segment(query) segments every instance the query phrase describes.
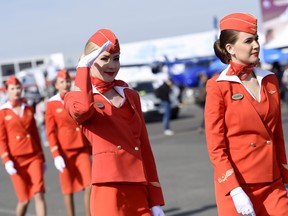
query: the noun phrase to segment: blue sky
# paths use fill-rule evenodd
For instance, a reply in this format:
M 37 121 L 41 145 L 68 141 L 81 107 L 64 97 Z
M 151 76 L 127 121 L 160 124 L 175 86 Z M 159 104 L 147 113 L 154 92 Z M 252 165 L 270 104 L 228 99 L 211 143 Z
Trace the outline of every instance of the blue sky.
M 261 31 L 261 19 L 260 0 L 180 0 L 176 1 L 158 0 L 147 0 L 143 1 L 127 0 L 55 0 L 44 1 L 38 0 L 27 0 L 21 1 L 11 0 L 9 1 L 1 1 L 0 6 L 0 24 L 1 28 L 0 39 L 0 61 L 6 59 L 29 56 L 44 55 L 57 52 L 61 52 L 65 55 L 81 55 L 82 51 L 87 39 L 98 29 L 103 27 L 112 29 L 118 37 L 121 43 L 133 42 L 182 35 L 211 30 L 213 27 L 213 16 L 217 16 L 219 19 L 229 13 L 238 11 L 251 13 L 258 17 L 260 28 Z

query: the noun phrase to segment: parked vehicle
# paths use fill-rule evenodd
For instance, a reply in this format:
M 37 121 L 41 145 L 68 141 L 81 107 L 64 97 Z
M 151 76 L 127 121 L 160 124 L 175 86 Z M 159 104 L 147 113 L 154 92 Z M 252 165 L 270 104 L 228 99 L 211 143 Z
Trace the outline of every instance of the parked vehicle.
M 150 80 L 152 81 L 137 81 L 128 83 L 130 87 L 134 89 L 139 93 L 140 97 L 142 110 L 145 120 L 148 121 L 153 118 L 155 118 L 160 117 L 163 113 L 163 111 L 160 105 L 160 99 L 155 96 L 155 88 L 157 84 L 156 81 Z M 171 118 L 174 119 L 178 118 L 180 109 L 179 108 L 179 101 L 178 97 L 180 92 L 177 86 L 174 86 L 172 90 L 171 98 L 172 113 Z

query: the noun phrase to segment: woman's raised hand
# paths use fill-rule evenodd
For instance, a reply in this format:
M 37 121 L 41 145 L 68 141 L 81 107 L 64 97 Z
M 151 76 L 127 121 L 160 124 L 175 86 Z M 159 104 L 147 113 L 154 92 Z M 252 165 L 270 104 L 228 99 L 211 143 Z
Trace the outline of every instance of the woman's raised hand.
M 102 45 L 99 49 L 95 50 L 89 54 L 83 57 L 79 62 L 77 67 L 88 67 L 90 68 L 93 63 L 98 56 L 102 53 L 113 44 L 109 41 L 108 41 Z

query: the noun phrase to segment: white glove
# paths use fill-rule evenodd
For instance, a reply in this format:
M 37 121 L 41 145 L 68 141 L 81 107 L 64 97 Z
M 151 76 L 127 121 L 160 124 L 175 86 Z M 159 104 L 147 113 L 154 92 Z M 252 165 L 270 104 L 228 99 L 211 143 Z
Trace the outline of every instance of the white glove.
M 105 43 L 98 49 L 83 57 L 79 62 L 77 67 L 91 67 L 92 64 L 98 56 L 102 53 L 113 44 L 109 41 L 108 41 Z
M 160 206 L 154 206 L 151 208 L 152 214 L 152 216 L 165 216 L 164 212 Z
M 245 193 L 241 187 L 238 187 L 234 189 L 230 192 L 230 194 L 233 200 L 235 206 L 238 213 L 242 215 L 256 216 L 255 212 L 254 211 L 253 205 L 246 193 Z
M 16 172 L 18 171 L 14 168 L 14 164 L 12 160 L 10 160 L 5 163 L 5 168 L 8 174 L 11 175 L 18 173 Z
M 66 167 L 64 160 L 62 156 L 56 156 L 54 159 L 54 164 L 57 170 L 58 170 L 62 173 L 64 172 L 64 168 Z

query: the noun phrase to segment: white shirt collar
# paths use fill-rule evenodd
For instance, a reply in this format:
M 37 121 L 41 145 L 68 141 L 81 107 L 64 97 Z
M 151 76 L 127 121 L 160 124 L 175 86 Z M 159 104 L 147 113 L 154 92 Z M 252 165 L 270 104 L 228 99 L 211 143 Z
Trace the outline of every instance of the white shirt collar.
M 8 101 L 6 102 L 5 103 L 1 105 L 0 109 L 12 109 L 13 108 L 10 102 Z
M 13 109 L 12 105 L 10 101 L 8 101 L 6 102 L 0 106 L 0 109 Z M 21 107 L 24 107 L 28 105 L 25 103 L 21 103 Z
M 219 76 L 216 80 L 217 81 L 228 81 L 242 83 L 238 76 L 234 75 L 229 76 L 227 75 L 226 74 L 228 70 L 230 67 L 230 65 L 228 65 L 228 67 L 221 72 Z M 261 84 L 263 78 L 268 75 L 273 74 L 272 72 L 264 70 L 260 68 L 255 67 L 253 70 L 257 79 L 258 83 Z
M 9 109 L 13 111 L 16 115 L 18 115 L 16 111 L 15 112 L 15 108 L 14 110 L 10 101 L 7 101 L 7 102 L 1 105 L 0 110 L 5 109 Z M 23 116 L 24 110 L 27 105 L 26 103 L 21 103 L 21 107 L 19 115 L 21 117 Z
M 60 93 L 57 93 L 57 94 L 51 97 L 48 101 L 58 101 L 63 102 L 62 98 L 60 97 Z
M 114 88 L 124 99 L 125 97 L 124 90 L 125 88 L 129 88 L 130 87 L 120 86 L 114 86 Z M 92 84 L 92 92 L 93 94 L 97 93 L 100 94 L 100 93 Z

